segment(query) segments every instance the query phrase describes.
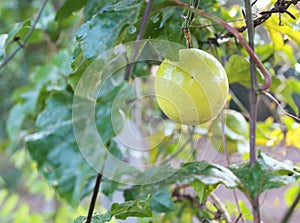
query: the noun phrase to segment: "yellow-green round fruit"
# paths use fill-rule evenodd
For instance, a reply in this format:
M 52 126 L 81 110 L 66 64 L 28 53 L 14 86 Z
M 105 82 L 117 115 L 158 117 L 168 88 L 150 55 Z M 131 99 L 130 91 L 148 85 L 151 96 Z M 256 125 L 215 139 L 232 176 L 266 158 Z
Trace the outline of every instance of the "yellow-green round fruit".
M 179 51 L 179 61 L 173 61 L 166 59 L 160 65 L 155 77 L 154 84 L 156 98 L 159 106 L 166 115 L 172 120 L 178 123 L 189 125 L 195 125 L 204 123 L 215 118 L 223 108 L 227 100 L 228 92 L 229 89 L 227 75 L 221 63 L 214 57 L 212 55 L 201 50 L 192 48 L 193 49 L 183 49 Z

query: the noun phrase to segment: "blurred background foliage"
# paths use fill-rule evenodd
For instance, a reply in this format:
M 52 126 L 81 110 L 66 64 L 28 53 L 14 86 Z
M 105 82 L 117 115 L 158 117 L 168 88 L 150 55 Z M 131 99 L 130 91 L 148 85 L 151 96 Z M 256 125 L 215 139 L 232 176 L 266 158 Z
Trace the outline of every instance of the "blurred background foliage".
M 95 57 L 118 44 L 135 40 L 137 36 L 146 4 L 144 1 L 129 1 L 67 0 L 63 1 L 53 0 L 48 1 L 27 44 L 18 52 L 16 56 L 0 69 L 0 101 L 1 105 L 0 128 L 0 222 L 70 222 L 80 215 L 86 215 L 88 201 L 95 179 L 95 173 L 79 153 L 72 130 L 72 125 L 64 126 L 63 121 L 71 120 L 71 112 L 69 106 L 72 102 L 75 87 L 82 74 Z M 299 117 L 300 96 L 300 13 L 299 5 L 290 7 L 289 11 L 296 19 L 282 13 L 280 27 L 278 17 L 275 13 L 269 20 L 258 27 L 255 39 L 257 54 L 272 74 L 273 84 L 269 92 L 280 101 L 280 105 L 263 94 L 259 104 L 259 120 L 257 130 L 257 144 L 272 156 L 278 155 L 277 147 L 284 148 L 279 154 L 283 160 L 292 148 L 300 149 L 300 123 L 282 113 L 283 108 L 292 114 Z M 237 155 L 246 161 L 249 137 L 248 126 L 249 110 L 248 93 L 250 84 L 248 54 L 233 38 L 216 38 L 227 32 L 223 28 L 200 16 L 196 16 L 191 25 L 192 36 L 194 47 L 203 49 L 213 54 L 223 63 L 228 74 L 231 92 L 226 112 L 225 133 L 230 157 Z M 176 182 L 171 180 L 164 185 L 156 186 L 157 194 L 149 189 L 152 198 L 146 196 L 136 199 L 146 188 L 133 188 L 124 195 L 125 202 L 121 206 L 134 211 L 140 204 L 143 208 L 136 217 L 150 217 L 149 210 L 154 210 L 153 222 L 172 222 L 177 218 L 181 222 L 191 222 L 195 215 L 197 219 L 211 218 L 216 209 L 210 202 L 202 213 L 192 204 L 193 200 L 181 201 L 179 194 L 176 203 L 172 199 L 169 186 Z M 1 0 L 0 5 L 0 63 L 20 45 L 34 23 L 35 17 L 42 4 L 40 0 Z M 172 1 L 156 0 L 154 4 L 145 31 L 144 38 L 169 40 L 184 45 L 185 41 L 181 31 L 183 10 Z M 233 27 L 240 27 L 244 25 L 242 11 L 243 1 L 216 1 L 202 0 L 199 7 L 230 22 Z M 151 161 L 164 158 L 174 151 L 180 127 L 169 122 L 171 133 L 160 133 L 151 137 L 150 143 L 156 145 L 160 138 L 164 139 L 163 143 L 149 155 Z M 109 95 L 118 94 L 118 88 L 107 90 L 99 101 L 103 104 L 98 110 L 97 116 L 103 118 L 110 107 Z M 103 194 L 111 199 L 119 187 L 123 190 L 122 185 L 104 178 L 101 189 Z M 133 77 L 147 76 L 153 64 L 141 62 L 134 67 Z M 128 216 L 120 216 L 121 207 L 115 205 L 106 215 L 99 215 L 95 222 L 104 222 L 106 218 L 118 217 L 123 219 Z M 276 1 L 258 1 L 253 8 L 256 17 L 262 11 L 269 10 Z M 198 126 L 193 131 L 193 139 L 207 137 L 210 133 L 209 126 Z M 221 137 L 220 120 L 216 119 L 211 126 L 215 129 L 217 141 L 211 143 L 219 149 Z M 287 206 L 291 205 L 297 191 L 298 185 L 292 185 L 285 195 Z M 111 143 L 110 149 L 121 159 L 127 154 L 115 143 Z M 56 131 L 36 139 L 34 133 L 45 133 L 54 122 Z M 190 183 L 196 191 L 204 188 L 203 183 L 195 180 Z M 210 192 L 220 183 L 207 182 L 205 188 Z M 110 129 L 111 123 L 97 124 L 99 131 Z M 114 142 L 115 133 L 108 132 L 106 136 L 107 141 Z M 67 143 L 62 148 L 56 139 L 66 138 Z M 160 112 L 150 101 L 148 107 L 154 106 L 152 115 Z M 249 211 L 242 200 L 243 215 Z M 287 160 L 290 164 L 299 165 L 296 160 Z M 182 133 L 188 138 L 190 133 L 188 130 Z M 229 212 L 237 216 L 232 207 Z M 141 120 L 146 121 L 148 116 L 144 115 Z M 165 213 L 162 221 L 159 213 Z M 221 145 L 220 153 L 224 153 L 224 149 Z

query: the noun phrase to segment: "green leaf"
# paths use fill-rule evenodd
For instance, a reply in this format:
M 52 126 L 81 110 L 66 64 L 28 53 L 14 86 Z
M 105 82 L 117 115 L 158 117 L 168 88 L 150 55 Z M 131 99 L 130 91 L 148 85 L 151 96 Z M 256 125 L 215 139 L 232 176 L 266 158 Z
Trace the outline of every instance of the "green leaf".
M 119 204 L 118 203 L 114 203 L 111 208 L 111 213 L 116 219 L 120 219 L 124 220 L 128 217 L 141 217 L 139 218 L 147 217 L 151 217 L 152 213 L 150 205 L 151 195 L 146 196 L 148 197 L 137 197 L 136 200 L 132 201 L 127 201 L 123 203 Z
M 124 25 L 135 22 L 137 18 L 139 11 L 139 7 L 133 7 L 132 9 L 114 12 L 109 11 L 105 12 L 101 12 L 93 16 L 91 20 L 82 25 L 76 35 L 77 42 L 83 51 L 83 58 L 88 59 L 102 54 L 113 46 L 114 42 L 117 38 L 119 33 L 122 29 Z
M 217 188 L 217 185 L 206 185 L 201 182 L 202 181 L 196 180 L 190 184 L 194 189 L 195 191 L 198 195 L 199 203 L 201 204 L 205 202 L 207 198 L 210 194 L 212 192 Z
M 16 104 L 11 110 L 7 121 L 7 133 L 10 139 L 13 140 L 17 138 L 21 129 L 22 124 L 26 114 L 23 108 L 20 104 Z
M 152 168 L 144 172 L 137 176 L 141 183 L 148 182 L 147 179 L 152 179 L 152 182 L 158 182 L 146 185 L 133 187 L 125 191 L 124 194 L 126 200 L 131 199 L 135 197 L 139 194 L 153 194 L 153 199 L 156 199 L 156 193 L 162 190 L 165 194 L 166 193 L 165 188 L 172 184 L 186 184 L 192 186 L 199 195 L 200 201 L 205 200 L 208 195 L 220 184 L 222 184 L 229 188 L 235 188 L 239 186 L 240 182 L 238 178 L 228 169 L 222 166 L 214 164 L 211 164 L 206 161 L 199 162 L 192 162 L 183 164 L 178 170 L 170 166 L 165 166 Z M 154 206 L 150 206 L 156 211 L 161 211 L 165 209 L 159 205 L 159 210 L 156 210 Z M 168 204 L 170 211 L 172 206 L 170 202 L 164 201 L 165 204 Z M 164 198 L 167 198 L 167 193 Z M 163 176 L 163 180 L 161 179 Z
M 87 2 L 87 0 L 73 1 L 75 0 L 66 0 L 62 6 L 61 6 L 57 12 L 55 19 L 56 21 L 62 20 L 69 17 L 72 13 L 77 11 L 81 9 Z
M 120 107 L 127 99 L 133 98 L 134 94 L 130 86 L 125 83 L 119 86 L 115 86 L 108 80 L 104 85 L 100 92 L 100 97 L 98 98 L 98 102 L 96 106 L 96 116 L 97 118 L 96 123 L 100 135 L 104 144 L 108 142 L 110 138 L 120 132 L 123 127 L 123 120 L 119 110 L 115 110 Z M 112 107 L 114 103 L 114 108 Z
M 224 129 L 224 133 L 226 137 L 227 147 L 228 154 L 232 154 L 236 152 L 243 153 L 249 153 L 249 131 L 248 124 L 246 120 L 241 113 L 237 112 L 238 111 L 227 109 L 229 110 L 224 110 L 223 114 L 225 121 Z M 212 127 L 211 127 L 213 134 L 211 138 L 211 142 L 213 147 L 220 152 L 224 153 L 225 151 L 223 143 L 223 131 L 221 117 L 215 119 L 212 123 Z
M 108 179 L 104 177 L 102 177 L 101 185 L 100 186 L 102 193 L 110 199 L 114 198 L 113 197 L 113 194 L 118 187 L 119 187 L 119 183 Z
M 119 1 L 112 5 L 111 9 L 116 10 L 122 10 L 127 9 L 133 6 L 142 2 L 141 0 L 119 0 Z
M 104 214 L 100 215 L 94 215 L 92 218 L 92 219 L 91 223 L 100 223 L 109 222 L 111 220 L 112 216 L 110 211 L 108 211 Z M 81 216 L 76 219 L 75 219 L 73 223 L 85 223 L 86 221 L 86 217 L 82 216 Z
M 19 199 L 18 195 L 14 194 L 12 195 L 7 197 L 1 208 L 0 212 L 0 216 L 3 215 L 5 216 L 12 212 L 16 207 L 19 201 Z
M 0 61 L 5 57 L 6 51 L 5 42 L 6 44 L 6 39 L 8 38 L 8 34 L 0 34 Z
M 251 83 L 250 78 L 250 65 L 248 60 L 243 56 L 237 54 L 233 54 L 229 59 L 228 62 L 225 66 L 225 70 L 227 74 L 228 78 L 230 84 L 238 83 L 243 85 L 248 88 L 250 88 Z M 258 69 L 257 71 L 258 75 L 258 79 L 259 81 L 263 80 L 262 75 Z
M 95 14 L 99 12 L 103 12 L 108 10 L 112 5 L 112 1 L 110 0 L 100 0 L 102 1 L 96 0 L 88 0 L 86 4 L 84 10 L 84 15 L 86 20 L 90 20 L 94 14 Z
M 291 207 L 300 191 L 298 190 L 300 189 L 298 184 L 295 184 L 288 188 L 285 192 L 284 198 L 285 202 L 288 207 Z M 296 206 L 296 210 L 297 209 L 300 207 L 300 203 L 299 202 Z
M 120 219 L 124 220 L 129 217 L 137 217 L 141 218 L 148 217 L 152 217 L 152 212 L 150 206 L 151 195 L 149 195 L 145 197 L 137 197 L 136 200 L 128 201 L 127 201 L 123 203 L 116 203 L 112 204 L 111 209 L 109 210 L 104 214 L 98 215 L 94 215 L 92 218 L 92 223 L 100 223 L 109 222 L 114 216 L 116 219 Z M 74 220 L 74 223 L 84 223 L 87 217 L 81 216 Z
M 82 156 L 78 148 L 73 129 L 74 119 L 77 126 L 79 122 L 85 123 L 89 116 L 89 112 L 84 112 L 91 107 L 86 107 L 84 103 L 76 104 L 79 112 L 76 117 L 72 117 L 73 95 L 65 91 L 61 91 L 52 94 L 46 102 L 46 106 L 44 110 L 38 117 L 36 123 L 38 130 L 33 134 L 26 137 L 26 143 L 30 154 L 34 161 L 38 163 L 40 170 L 51 184 L 55 187 L 59 194 L 71 204 L 75 207 L 81 198 L 86 195 L 86 187 L 88 187 L 90 178 L 94 174 L 87 162 Z M 106 144 L 120 131 L 123 126 L 123 121 L 120 113 L 120 109 L 124 108 L 126 101 L 134 96 L 132 89 L 128 83 L 124 82 L 116 83 L 113 78 L 104 78 L 102 84 L 101 88 L 98 93 L 95 112 L 96 127 L 103 143 Z M 109 149 L 111 154 L 118 158 L 122 156 L 115 143 L 111 141 Z M 118 170 L 121 168 L 117 166 L 107 167 L 115 174 L 121 174 L 124 169 Z M 93 157 L 97 157 L 103 153 L 96 155 L 95 145 L 88 145 L 92 149 L 91 153 Z M 86 131 L 84 124 L 80 126 L 80 131 Z M 38 81 L 43 83 L 43 80 Z M 93 141 L 88 142 L 93 144 Z
M 234 188 L 238 186 L 240 182 L 238 178 L 228 169 L 222 166 L 215 164 L 211 164 L 206 161 L 202 161 L 198 162 L 192 162 L 183 164 L 183 166 L 179 169 L 177 173 L 173 175 L 171 180 L 177 182 L 189 184 L 197 180 L 201 182 L 206 185 L 216 185 L 223 184 L 227 187 L 230 188 Z
M 181 44 L 184 44 L 184 38 L 181 32 L 178 32 L 178 30 L 181 30 L 181 22 L 174 23 L 174 21 L 181 21 L 182 9 L 174 7 L 167 7 L 175 4 L 170 1 L 154 1 L 147 25 L 145 29 L 144 37 L 150 39 L 159 39 L 166 40 Z M 124 28 L 124 29 L 120 35 L 121 37 L 119 41 L 123 41 L 123 40 L 127 42 L 135 40 L 140 26 L 142 21 L 143 13 L 141 13 L 138 18 L 137 23 L 131 23 L 131 25 Z M 165 10 L 161 10 L 162 7 Z M 140 10 L 143 11 L 143 9 Z
M 163 212 L 169 212 L 174 211 L 175 207 L 175 206 L 172 200 L 170 192 L 165 188 L 162 189 L 157 191 L 152 195 L 152 200 L 151 198 L 150 205 L 152 210 L 160 213 Z
M 14 41 L 14 39 L 17 35 L 18 32 L 22 29 L 30 24 L 30 20 L 25 20 L 24 22 L 20 23 L 16 23 L 13 29 L 9 32 L 7 37 L 6 40 L 6 46 L 7 46 Z
M 29 32 L 33 25 L 31 20 L 29 19 L 21 23 L 17 23 L 13 29 L 13 30 L 10 31 L 6 40 L 6 46 L 7 48 L 10 44 L 14 43 L 14 39 L 17 37 L 19 38 L 19 42 L 22 42 L 25 38 L 25 37 Z M 33 31 L 29 39 L 28 38 L 27 44 L 38 43 L 44 41 L 44 31 L 41 29 L 37 27 L 33 30 Z
M 255 199 L 258 195 L 267 190 L 280 187 L 291 183 L 300 177 L 300 172 L 299 168 L 291 166 L 287 164 L 278 161 L 260 152 L 256 163 L 251 168 L 249 163 L 238 165 L 234 165 L 230 167 L 234 174 L 241 180 L 242 184 L 239 186 L 242 191 L 253 199 Z
M 299 108 L 295 102 L 294 98 L 293 97 L 294 94 L 300 94 L 300 81 L 292 77 L 290 77 L 286 82 L 282 83 L 281 89 L 282 89 L 279 94 L 280 94 L 281 98 L 287 102 L 287 103 L 293 110 L 296 114 L 297 116 L 299 113 Z
M 73 131 L 71 112 L 73 97 L 72 95 L 66 92 L 59 92 L 51 95 L 47 101 L 45 109 L 38 117 L 36 124 L 39 130 L 35 133 L 27 136 L 25 139 L 28 151 L 33 160 L 37 162 L 40 172 L 45 176 L 49 183 L 51 185 L 56 189 L 59 195 L 75 208 L 82 197 L 86 182 L 94 172 L 84 159 L 80 153 L 77 146 Z
M 37 105 L 40 93 L 41 93 L 42 87 L 43 86 L 37 85 L 30 86 L 28 85 L 18 89 L 14 92 L 13 98 L 20 100 L 21 101 L 19 101 L 22 106 L 22 110 L 24 111 L 25 115 L 29 115 L 34 116 L 34 115 L 36 112 Z M 12 112 L 17 112 L 14 110 L 12 110 Z
M 271 169 L 273 173 L 278 173 L 276 174 L 283 175 L 292 176 L 296 178 L 299 178 L 300 176 L 300 168 L 296 167 L 297 166 L 290 165 L 286 163 L 281 162 L 274 159 L 261 152 L 259 158 L 261 158 L 267 166 Z
M 36 68 L 35 72 L 32 73 L 30 77 L 31 81 L 37 85 L 40 85 L 45 86 L 48 91 L 57 90 L 64 90 L 66 87 L 66 78 L 69 74 L 72 71 L 66 58 L 70 57 L 66 51 L 60 51 L 52 57 L 48 64 L 43 65 Z

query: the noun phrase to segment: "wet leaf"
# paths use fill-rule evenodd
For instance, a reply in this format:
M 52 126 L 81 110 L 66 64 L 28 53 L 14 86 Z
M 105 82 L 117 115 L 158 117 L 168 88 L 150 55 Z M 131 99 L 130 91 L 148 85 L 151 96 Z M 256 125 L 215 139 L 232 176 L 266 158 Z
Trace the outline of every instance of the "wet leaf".
M 91 20 L 82 25 L 76 35 L 77 42 L 83 51 L 83 58 L 87 59 L 92 58 L 104 53 L 113 46 L 114 42 L 118 36 L 117 34 L 122 30 L 123 26 L 130 23 L 134 23 L 137 18 L 139 11 L 138 6 L 128 10 L 113 12 L 109 11 L 101 13 L 101 12 L 93 16 Z

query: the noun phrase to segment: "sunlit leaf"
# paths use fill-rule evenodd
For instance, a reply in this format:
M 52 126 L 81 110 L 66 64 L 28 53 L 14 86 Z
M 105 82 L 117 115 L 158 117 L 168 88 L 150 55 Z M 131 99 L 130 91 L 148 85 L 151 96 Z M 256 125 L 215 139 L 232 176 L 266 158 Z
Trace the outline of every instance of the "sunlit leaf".
M 267 28 L 273 32 L 277 32 L 278 33 L 277 35 L 281 34 L 282 35 L 286 35 L 290 37 L 295 43 L 299 45 L 300 41 L 300 31 L 296 29 L 294 29 L 289 25 L 284 25 L 280 26 L 278 23 L 278 18 L 277 18 L 274 16 L 273 16 L 264 24 Z M 274 41 L 276 40 L 280 42 L 282 42 L 278 39 L 272 39 L 274 44 L 278 44 Z M 286 21 L 287 20 L 283 21 L 286 22 Z
M 300 188 L 298 184 L 294 185 L 293 185 L 286 190 L 285 192 L 284 199 L 286 204 L 290 207 L 291 207 L 300 191 Z M 297 204 L 295 209 L 299 208 L 300 207 L 300 203 Z
M 229 84 L 238 83 L 243 85 L 248 88 L 250 88 L 251 84 L 250 75 L 250 64 L 248 60 L 243 56 L 237 54 L 233 54 L 229 59 L 228 63 L 225 65 L 225 69 L 228 77 L 229 83 Z M 257 69 L 257 75 L 260 82 L 263 80 L 261 72 Z
M 184 183 L 188 184 L 196 180 L 198 180 L 204 184 L 207 185 L 213 185 L 224 184 L 226 187 L 231 188 L 237 187 L 239 183 L 239 179 L 228 169 L 222 166 L 215 164 L 211 164 L 205 161 L 200 161 L 202 162 L 192 162 L 183 164 L 181 168 L 178 171 L 178 172 L 171 177 L 170 180 L 177 182 Z
M 273 118 L 272 117 L 268 117 L 264 122 L 259 122 L 257 123 L 256 136 L 257 134 L 256 140 L 256 144 L 258 145 L 262 145 L 270 147 L 274 146 L 281 142 L 282 139 L 283 141 L 284 135 L 281 128 L 281 126 L 277 123 L 275 123 Z
M 281 88 L 282 90 L 278 93 L 280 94 L 279 97 L 283 97 L 281 98 L 287 102 L 287 103 L 293 110 L 298 116 L 299 112 L 299 107 L 297 106 L 293 97 L 294 94 L 300 94 L 300 81 L 292 77 L 291 77 L 287 79 L 287 81 L 282 84 Z
M 286 146 L 293 146 L 299 149 L 300 149 L 300 126 L 298 123 L 297 127 L 294 128 L 288 131 L 286 135 Z

